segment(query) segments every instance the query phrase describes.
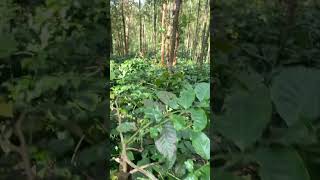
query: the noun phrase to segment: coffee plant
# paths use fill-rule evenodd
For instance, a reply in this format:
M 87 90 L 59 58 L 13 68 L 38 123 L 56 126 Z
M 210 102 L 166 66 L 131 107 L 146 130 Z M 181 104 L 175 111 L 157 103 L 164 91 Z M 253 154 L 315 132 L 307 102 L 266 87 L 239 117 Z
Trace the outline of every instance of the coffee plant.
M 210 141 L 207 135 L 210 119 L 209 109 L 210 87 L 208 80 L 208 67 L 203 67 L 204 75 L 195 77 L 195 75 L 199 70 L 196 64 L 188 64 L 186 59 L 181 59 L 181 64 L 177 65 L 179 67 L 174 74 L 170 74 L 167 70 L 162 68 L 151 60 L 137 59 L 129 59 L 121 63 L 111 62 L 111 75 L 113 84 L 111 94 L 111 107 L 112 111 L 111 118 L 114 127 L 111 135 L 116 145 L 112 154 L 113 160 L 120 164 L 120 168 L 113 169 L 114 178 L 120 173 L 124 173 L 128 164 L 132 169 L 128 172 L 133 175 L 133 179 L 143 179 L 147 178 L 152 179 L 209 179 L 210 175 Z

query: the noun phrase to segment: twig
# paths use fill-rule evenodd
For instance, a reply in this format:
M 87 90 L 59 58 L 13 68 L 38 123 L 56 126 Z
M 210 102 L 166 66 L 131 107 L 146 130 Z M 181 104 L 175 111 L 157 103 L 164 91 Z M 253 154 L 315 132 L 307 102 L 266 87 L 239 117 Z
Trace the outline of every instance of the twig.
M 151 164 L 147 164 L 139 167 L 139 168 L 144 169 L 148 167 L 152 166 L 159 163 L 149 163 Z M 131 170 L 129 173 L 132 174 L 138 172 L 138 170 L 136 169 Z
M 142 149 L 132 148 L 128 148 L 125 150 L 131 150 L 139 152 L 142 152 L 144 150 Z
M 124 160 L 126 161 L 124 162 L 128 162 L 126 163 L 130 165 L 130 166 L 146 176 L 152 180 L 158 180 L 153 174 L 148 171 L 145 170 L 139 167 L 132 162 L 126 157 Z
M 79 141 L 76 147 L 72 156 L 71 163 L 72 165 L 74 162 L 74 161 L 77 151 L 78 153 L 78 149 L 79 149 L 81 144 L 85 137 L 85 135 L 83 135 Z

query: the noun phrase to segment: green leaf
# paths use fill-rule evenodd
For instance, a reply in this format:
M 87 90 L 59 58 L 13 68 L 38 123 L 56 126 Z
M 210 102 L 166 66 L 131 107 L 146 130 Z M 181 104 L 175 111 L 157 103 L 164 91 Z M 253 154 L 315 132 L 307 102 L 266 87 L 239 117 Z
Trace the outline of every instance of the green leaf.
M 199 177 L 201 179 L 206 180 L 210 180 L 210 166 L 211 165 L 207 164 L 202 166 L 193 173 L 197 175 L 197 177 Z
M 151 127 L 150 130 L 150 134 L 151 138 L 155 138 L 158 137 L 159 129 L 157 128 Z
M 170 116 L 170 120 L 172 120 L 174 127 L 178 132 L 180 130 L 186 128 L 186 124 L 185 117 L 178 115 L 173 114 L 173 115 Z
M 148 107 L 144 109 L 145 116 L 146 118 L 150 118 L 151 120 L 155 120 L 156 122 L 160 122 L 162 120 L 163 116 L 162 112 L 159 107 L 160 106 L 152 106 L 154 107 L 150 106 L 152 107 Z
M 194 174 L 193 173 L 189 174 L 186 178 L 183 179 L 186 180 L 198 180 L 197 176 Z
M 165 104 L 168 105 L 170 101 L 171 100 L 176 98 L 176 95 L 170 92 L 166 91 L 158 91 L 156 94 L 159 99 Z
M 194 131 L 199 132 L 203 130 L 207 125 L 207 117 L 205 111 L 202 109 L 192 109 L 190 110 L 189 110 L 191 114 L 191 117 L 193 121 L 193 127 Z
M 262 134 L 264 129 L 271 118 L 271 101 L 269 97 L 269 93 L 267 88 L 262 84 L 258 85 L 255 85 L 255 90 L 253 91 L 237 90 L 227 97 L 225 101 L 225 106 L 226 112 L 224 115 L 217 117 L 214 123 L 217 130 L 226 137 L 232 140 L 236 145 L 242 149 L 244 149 L 254 143 Z
M 176 131 L 171 123 L 166 123 L 164 126 L 160 137 L 155 143 L 157 149 L 165 158 L 172 159 L 175 155 L 177 147 L 176 146 L 177 140 L 177 136 Z
M 132 152 L 133 151 L 127 151 L 127 155 L 129 160 L 131 161 L 135 160 L 134 156 Z
M 125 122 L 121 123 L 117 128 L 117 131 L 123 133 L 130 132 L 128 131 L 133 131 L 137 130 L 137 128 L 135 122 Z
M 190 159 L 189 159 L 183 163 L 185 164 L 187 170 L 190 172 L 193 172 L 194 168 L 194 164 L 192 160 Z
M 320 70 L 302 67 L 295 67 L 282 70 L 279 75 L 275 77 L 272 83 L 271 96 L 276 108 L 280 115 L 286 122 L 289 126 L 294 124 L 303 118 L 310 120 L 315 120 L 320 117 Z
M 210 84 L 208 83 L 197 83 L 195 87 L 195 91 L 196 95 L 199 100 L 199 101 L 208 100 L 210 97 Z
M 262 180 L 310 180 L 310 178 L 307 169 L 298 153 L 294 149 L 274 148 L 262 148 L 258 149 L 254 156 L 259 164 L 260 165 L 259 174 Z
M 201 132 L 196 132 L 198 133 L 194 133 L 191 138 L 192 144 L 192 145 L 197 153 L 198 154 L 203 158 L 207 160 L 211 159 L 210 158 L 210 140 L 205 133 Z
M 193 89 L 183 89 L 185 90 L 181 91 L 180 96 L 178 99 L 178 103 L 185 109 L 188 109 L 192 104 L 195 99 L 195 94 Z

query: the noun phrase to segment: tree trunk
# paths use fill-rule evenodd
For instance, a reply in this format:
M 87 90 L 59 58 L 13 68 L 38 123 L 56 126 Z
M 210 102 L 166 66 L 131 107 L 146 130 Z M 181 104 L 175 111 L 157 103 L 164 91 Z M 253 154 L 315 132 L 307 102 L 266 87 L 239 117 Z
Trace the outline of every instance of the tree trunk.
M 198 59 L 201 66 L 202 66 L 204 59 L 204 58 L 208 44 L 209 33 L 209 29 L 211 28 L 207 28 L 207 23 L 205 23 L 204 26 L 202 36 L 202 40 L 201 51 Z
M 125 1 L 127 0 L 122 0 L 121 8 L 122 10 L 121 16 L 122 16 L 123 29 L 124 41 L 124 47 L 125 55 L 127 55 L 129 50 L 128 45 L 128 39 L 126 31 L 127 26 L 126 28 L 126 22 L 124 10 L 125 9 L 124 5 L 125 7 Z
M 174 53 L 173 65 L 174 67 L 177 63 L 177 55 L 179 43 L 179 32 L 177 32 L 176 35 L 176 43 Z
M 140 50 L 140 54 L 143 55 L 143 46 L 142 31 L 142 23 L 141 8 L 141 0 L 139 0 L 139 25 L 140 31 L 139 35 L 140 35 L 139 41 L 140 47 L 139 45 Z
M 199 0 L 198 3 L 197 16 L 195 30 L 194 39 L 192 51 L 193 52 L 193 56 L 196 60 L 197 53 L 196 53 L 197 51 L 198 42 L 198 38 L 199 30 L 198 32 L 199 27 L 198 29 L 199 23 L 199 16 L 201 8 L 201 0 Z
M 176 41 L 176 37 L 178 29 L 178 22 L 179 14 L 181 3 L 182 0 L 176 0 L 173 15 L 172 31 L 171 34 L 171 45 L 168 64 L 168 68 L 170 72 L 172 72 L 172 68 L 173 64 L 174 54 Z
M 166 41 L 165 43 L 166 38 L 165 36 L 165 32 L 160 32 L 162 33 L 161 38 L 161 64 L 164 65 L 165 65 L 165 45 Z M 161 23 L 162 29 L 165 29 L 165 25 L 166 11 L 166 2 L 163 3 L 162 12 L 162 18 Z
M 157 15 L 156 10 L 156 0 L 154 0 L 153 4 L 154 12 L 153 27 L 154 25 L 154 51 L 157 52 L 157 37 L 156 22 Z

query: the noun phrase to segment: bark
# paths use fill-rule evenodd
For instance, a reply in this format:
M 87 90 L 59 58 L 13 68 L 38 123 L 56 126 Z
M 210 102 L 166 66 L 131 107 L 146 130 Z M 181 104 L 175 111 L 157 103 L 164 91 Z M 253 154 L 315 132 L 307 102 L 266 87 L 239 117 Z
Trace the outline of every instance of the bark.
M 125 55 L 127 55 L 129 50 L 128 45 L 128 37 L 126 31 L 126 21 L 124 9 L 125 9 L 125 1 L 127 0 L 122 0 L 121 7 L 121 9 L 122 13 L 121 11 L 122 21 L 123 27 L 124 43 L 124 47 Z
M 165 42 L 166 44 L 165 40 L 166 42 L 165 32 L 162 32 L 161 39 L 161 64 L 164 65 L 165 65 Z M 165 29 L 165 25 L 166 11 L 166 2 L 163 3 L 162 12 L 162 18 L 161 23 L 162 29 Z
M 174 57 L 174 53 L 176 45 L 176 37 L 178 29 L 178 22 L 179 14 L 181 3 L 182 0 L 176 0 L 175 5 L 175 7 L 173 13 L 173 20 L 172 27 L 171 38 L 171 42 L 170 47 L 171 45 L 170 51 L 169 58 L 170 56 L 168 63 L 168 68 L 171 73 L 172 71 L 173 61 Z
M 177 55 L 179 43 L 179 32 L 177 32 L 176 35 L 176 43 L 174 53 L 173 65 L 174 67 L 177 63 Z
M 209 32 L 209 28 L 207 28 L 207 23 L 205 23 L 204 26 L 202 34 L 202 40 L 201 51 L 198 59 L 200 64 L 201 65 L 202 65 L 205 58 L 205 55 L 208 44 Z
M 154 0 L 153 6 L 154 10 L 154 17 L 153 21 L 154 31 L 154 51 L 157 52 L 157 35 L 156 24 L 157 26 L 156 21 L 157 16 L 156 9 L 156 0 Z
M 199 0 L 198 3 L 197 16 L 195 29 L 194 40 L 193 49 L 192 47 L 193 57 L 195 58 L 197 54 L 196 52 L 198 44 L 198 38 L 199 30 L 198 32 L 199 27 L 198 29 L 199 23 L 199 16 L 201 8 L 201 0 Z
M 143 31 L 142 33 L 143 29 L 142 31 L 143 26 L 142 28 L 142 23 L 141 8 L 141 0 L 139 0 L 139 22 L 140 30 L 139 35 L 140 35 L 139 39 L 140 45 L 140 54 L 144 55 L 143 54 L 143 42 L 142 35 Z

